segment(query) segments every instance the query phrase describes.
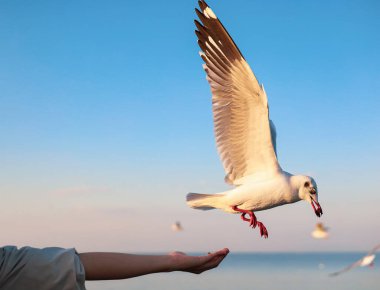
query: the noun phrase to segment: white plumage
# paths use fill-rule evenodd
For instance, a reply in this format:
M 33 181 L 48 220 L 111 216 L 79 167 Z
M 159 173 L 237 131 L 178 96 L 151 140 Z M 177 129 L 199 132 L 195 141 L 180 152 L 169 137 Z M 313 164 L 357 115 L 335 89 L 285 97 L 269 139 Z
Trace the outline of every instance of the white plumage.
M 299 175 L 295 176 L 282 170 L 278 162 L 276 154 L 276 131 L 273 123 L 269 118 L 269 113 L 267 96 L 263 86 L 259 84 L 255 76 L 236 45 L 217 17 L 208 5 L 203 1 L 199 1 L 200 10 L 195 10 L 202 24 L 196 20 L 198 43 L 201 49 L 200 55 L 205 62 L 204 66 L 211 89 L 212 95 L 212 105 L 214 120 L 214 129 L 217 147 L 226 174 L 225 181 L 236 188 L 216 194 L 204 194 L 188 193 L 187 202 L 190 207 L 206 210 L 216 208 L 232 213 L 240 213 L 243 220 L 248 221 L 253 228 L 258 224 L 262 236 L 267 237 L 268 233 L 264 225 L 257 221 L 253 212 L 267 209 L 304 199 L 310 202 L 318 216 L 322 215 L 322 210 L 318 202 L 317 186 L 313 178 Z M 250 218 L 245 218 L 246 213 Z
M 316 239 L 327 239 L 329 237 L 328 228 L 326 227 L 321 223 L 317 223 L 315 227 L 315 228 L 311 234 L 312 237 Z
M 377 252 L 380 248 L 380 244 L 378 244 L 370 251 L 364 256 L 355 262 L 353 263 L 341 270 L 330 274 L 330 276 L 336 276 L 348 271 L 354 268 L 359 267 L 366 267 L 366 266 L 370 267 L 374 265 L 374 261 L 376 257 L 376 250 Z

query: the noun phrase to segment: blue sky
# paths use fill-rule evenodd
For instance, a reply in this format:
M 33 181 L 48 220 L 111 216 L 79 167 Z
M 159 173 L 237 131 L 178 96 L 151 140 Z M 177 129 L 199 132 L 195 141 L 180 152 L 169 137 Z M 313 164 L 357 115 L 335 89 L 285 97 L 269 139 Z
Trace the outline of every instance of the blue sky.
M 282 167 L 289 172 L 310 174 L 316 178 L 325 215 L 322 219 L 331 229 L 331 239 L 323 242 L 311 240 L 310 233 L 317 221 L 309 205 L 303 202 L 257 214 L 268 227 L 270 238 L 265 241 L 234 216 L 215 211 L 201 212 L 186 208 L 185 196 L 188 191 L 213 193 L 227 188 L 223 181 L 224 172 L 215 149 L 209 88 L 202 69 L 193 25 L 195 1 L 16 1 L 0 1 L 0 190 L 3 208 L 0 214 L 1 244 L 75 246 L 81 250 L 157 251 L 174 249 L 189 250 L 207 250 L 226 246 L 236 251 L 337 250 L 364 250 L 379 242 L 379 178 L 380 70 L 380 35 L 380 4 L 376 1 L 207 1 L 229 31 L 268 94 L 271 117 L 277 126 L 279 159 Z M 170 224 L 177 220 L 182 220 L 185 231 L 177 236 L 170 231 Z

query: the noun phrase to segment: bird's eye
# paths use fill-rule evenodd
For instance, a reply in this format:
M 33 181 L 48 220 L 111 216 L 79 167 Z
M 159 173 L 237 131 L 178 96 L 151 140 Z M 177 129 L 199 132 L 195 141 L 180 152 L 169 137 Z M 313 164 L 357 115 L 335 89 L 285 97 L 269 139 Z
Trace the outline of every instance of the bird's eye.
M 304 185 L 304 187 L 309 187 L 310 185 L 310 183 L 309 182 L 305 182 Z

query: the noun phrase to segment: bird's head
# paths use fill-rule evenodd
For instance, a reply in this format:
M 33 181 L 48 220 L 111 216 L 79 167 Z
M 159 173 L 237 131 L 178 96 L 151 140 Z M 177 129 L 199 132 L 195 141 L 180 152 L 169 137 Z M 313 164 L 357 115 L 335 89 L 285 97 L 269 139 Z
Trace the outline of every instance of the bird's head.
M 318 201 L 318 191 L 317 186 L 315 181 L 312 177 L 306 176 L 300 176 L 299 191 L 298 193 L 301 200 L 302 199 L 308 201 L 312 206 L 316 215 L 320 217 L 323 213 L 322 209 Z

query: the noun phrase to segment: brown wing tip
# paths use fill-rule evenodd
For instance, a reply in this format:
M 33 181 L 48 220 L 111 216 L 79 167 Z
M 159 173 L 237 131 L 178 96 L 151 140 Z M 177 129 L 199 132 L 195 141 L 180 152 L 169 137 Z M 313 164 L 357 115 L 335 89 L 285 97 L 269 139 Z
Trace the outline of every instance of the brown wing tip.
M 198 28 L 199 26 L 202 27 L 204 26 L 196 19 L 194 19 L 194 23 Z
M 199 19 L 203 22 L 203 21 L 205 17 L 203 13 L 197 8 L 195 8 L 195 11 Z
M 203 10 L 207 7 L 207 5 L 204 1 L 200 0 L 198 2 L 199 7 Z
M 200 31 L 196 30 L 195 29 L 195 33 L 199 40 L 200 39 L 202 38 Z
M 205 1 L 201 0 L 202 1 L 198 1 L 199 6 L 203 13 L 203 16 L 207 18 L 217 19 L 217 17 L 214 13 L 210 7 Z

